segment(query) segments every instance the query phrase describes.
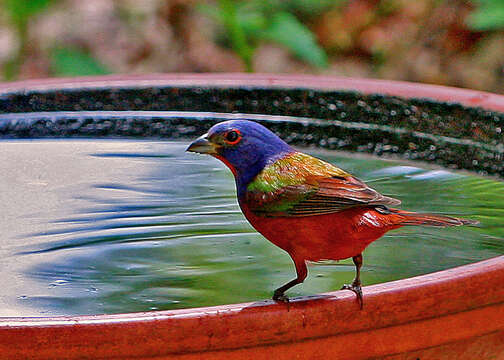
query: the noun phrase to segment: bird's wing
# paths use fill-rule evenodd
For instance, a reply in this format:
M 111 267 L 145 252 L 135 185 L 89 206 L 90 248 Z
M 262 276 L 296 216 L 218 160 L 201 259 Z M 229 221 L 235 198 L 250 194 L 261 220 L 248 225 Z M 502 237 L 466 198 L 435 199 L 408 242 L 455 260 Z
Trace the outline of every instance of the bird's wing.
M 263 169 L 248 186 L 245 196 L 245 201 L 249 209 L 257 215 L 272 217 L 283 216 L 310 216 L 337 212 L 353 206 L 376 205 L 398 205 L 401 201 L 382 195 L 368 186 L 363 182 L 340 169 L 319 159 L 300 153 L 295 152 L 277 160 Z

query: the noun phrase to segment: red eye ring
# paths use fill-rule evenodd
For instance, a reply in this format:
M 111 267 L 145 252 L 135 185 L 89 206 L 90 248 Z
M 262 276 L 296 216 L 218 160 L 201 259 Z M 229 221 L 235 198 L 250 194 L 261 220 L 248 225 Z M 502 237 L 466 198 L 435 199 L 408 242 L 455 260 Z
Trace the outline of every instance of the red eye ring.
M 234 145 L 241 141 L 242 136 L 240 131 L 236 129 L 232 129 L 225 134 L 224 139 L 225 142 L 230 145 Z

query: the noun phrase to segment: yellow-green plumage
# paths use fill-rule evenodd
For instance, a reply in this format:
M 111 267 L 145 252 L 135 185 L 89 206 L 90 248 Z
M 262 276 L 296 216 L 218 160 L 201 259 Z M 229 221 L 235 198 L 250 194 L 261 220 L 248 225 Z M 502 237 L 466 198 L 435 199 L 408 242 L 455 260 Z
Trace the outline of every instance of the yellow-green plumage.
M 275 161 L 264 168 L 247 187 L 247 190 L 251 192 L 272 192 L 277 191 L 286 186 L 292 186 L 310 183 L 310 179 L 318 177 L 347 177 L 351 175 L 335 166 L 314 157 L 299 152 L 295 152 Z
M 341 169 L 324 161 L 299 152 L 293 152 L 267 165 L 249 184 L 246 189 L 245 200 L 251 211 L 257 215 L 271 217 L 309 216 L 332 213 L 357 205 L 396 205 L 400 203 L 398 200 L 384 196 L 380 194 L 355 177 Z

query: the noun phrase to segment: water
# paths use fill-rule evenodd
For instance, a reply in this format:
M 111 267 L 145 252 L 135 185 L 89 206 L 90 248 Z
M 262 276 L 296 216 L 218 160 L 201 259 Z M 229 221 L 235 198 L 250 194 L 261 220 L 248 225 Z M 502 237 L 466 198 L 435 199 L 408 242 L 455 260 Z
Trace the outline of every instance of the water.
M 216 159 L 183 152 L 188 142 L 119 140 L 16 140 L 0 142 L 0 174 L 1 232 L 0 251 L 3 282 L 0 292 L 0 316 L 35 316 L 112 313 L 182 308 L 260 300 L 270 297 L 274 289 L 294 277 L 295 272 L 289 257 L 254 231 L 243 218 L 236 202 L 232 174 Z M 445 213 L 481 220 L 481 227 L 446 228 L 410 227 L 393 231 L 373 244 L 365 251 L 362 279 L 366 285 L 432 272 L 504 254 L 504 183 L 489 179 L 452 173 L 445 170 L 424 169 L 398 162 L 308 150 L 313 154 L 354 173 L 382 192 L 403 200 L 402 209 Z M 353 279 L 354 268 L 351 262 L 313 264 L 306 282 L 287 292 L 291 297 L 335 290 Z

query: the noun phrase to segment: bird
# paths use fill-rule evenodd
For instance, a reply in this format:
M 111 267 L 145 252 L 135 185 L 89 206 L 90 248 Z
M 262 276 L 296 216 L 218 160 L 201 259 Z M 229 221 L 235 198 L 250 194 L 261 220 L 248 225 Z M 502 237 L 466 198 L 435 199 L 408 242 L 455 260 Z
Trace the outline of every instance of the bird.
M 352 283 L 343 285 L 342 289 L 354 291 L 361 310 L 363 306 L 362 286 L 360 277 L 363 260 L 362 254 L 366 247 L 389 231 L 403 226 L 420 225 L 444 227 L 448 226 L 477 225 L 477 221 L 442 215 L 411 212 L 395 208 L 402 201 L 381 194 L 350 173 L 330 163 L 296 150 L 267 128 L 257 122 L 243 119 L 223 121 L 212 126 L 209 131 L 196 139 L 189 145 L 186 151 L 210 155 L 224 163 L 231 171 L 235 178 L 237 199 L 242 212 L 250 224 L 268 240 L 288 253 L 293 261 L 296 271 L 296 278 L 277 288 L 271 298 L 277 302 L 290 302 L 285 291 L 303 282 L 308 275 L 307 262 L 314 262 L 352 258 L 355 268 L 355 277 Z

